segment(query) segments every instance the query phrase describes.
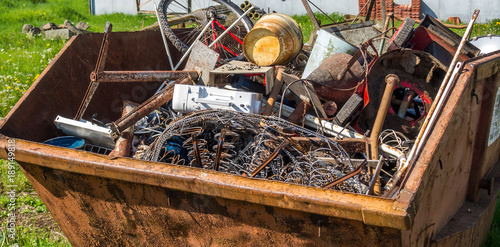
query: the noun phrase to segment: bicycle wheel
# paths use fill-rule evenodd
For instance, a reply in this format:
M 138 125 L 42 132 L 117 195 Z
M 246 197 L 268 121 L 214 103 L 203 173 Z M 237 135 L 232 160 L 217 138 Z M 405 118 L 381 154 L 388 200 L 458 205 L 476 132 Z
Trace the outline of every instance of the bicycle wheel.
M 204 27 L 208 24 L 210 25 L 206 32 L 201 36 L 201 41 L 208 45 L 212 43 L 224 30 L 235 22 L 243 13 L 235 4 L 228 0 L 162 0 L 157 7 L 160 14 L 160 21 L 167 37 L 180 52 L 185 53 Z M 226 59 L 234 57 L 242 53 L 242 40 L 254 25 L 246 15 L 223 37 L 213 47 L 220 55 L 220 59 Z M 173 31 L 174 26 L 178 26 L 176 32 Z

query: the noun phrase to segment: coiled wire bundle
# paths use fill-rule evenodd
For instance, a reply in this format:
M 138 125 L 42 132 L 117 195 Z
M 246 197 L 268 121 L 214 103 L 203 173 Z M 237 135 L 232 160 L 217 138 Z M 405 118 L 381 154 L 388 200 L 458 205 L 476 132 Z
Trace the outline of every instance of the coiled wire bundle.
M 143 154 L 140 159 L 210 169 L 243 176 L 274 180 L 308 186 L 321 187 L 329 182 L 355 170 L 346 151 L 334 140 L 312 131 L 295 125 L 277 117 L 218 110 L 206 110 L 192 113 L 168 125 L 164 131 Z M 338 190 L 357 193 L 364 193 L 367 188 L 365 180 L 361 181 L 360 174 L 332 187 Z M 322 148 L 314 148 L 314 145 L 303 145 L 297 139 L 307 139 L 311 144 L 321 142 Z M 334 159 L 334 163 L 321 161 L 319 157 L 326 157 Z

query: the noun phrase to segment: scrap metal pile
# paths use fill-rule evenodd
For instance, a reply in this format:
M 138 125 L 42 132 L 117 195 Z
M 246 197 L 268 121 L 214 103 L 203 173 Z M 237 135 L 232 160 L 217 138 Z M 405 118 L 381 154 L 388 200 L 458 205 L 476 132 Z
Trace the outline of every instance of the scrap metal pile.
M 103 71 L 112 25 L 107 25 L 96 68 L 92 73 L 89 88 L 74 119 L 58 116 L 55 123 L 64 133 L 81 138 L 91 145 L 104 148 L 104 153 L 116 157 L 126 157 L 223 172 L 251 178 L 270 180 L 348 192 L 391 197 L 395 195 L 401 182 L 423 142 L 428 123 L 435 114 L 433 107 L 441 96 L 444 82 L 452 80 L 457 62 L 479 55 L 479 50 L 427 15 L 415 29 L 413 19 L 407 18 L 398 31 L 388 28 L 387 24 L 379 31 L 372 20 L 354 24 L 343 23 L 315 28 L 309 44 L 303 46 L 301 29 L 294 20 L 284 14 L 266 14 L 254 26 L 246 14 L 255 9 L 246 2 L 238 9 L 224 1 L 216 1 L 216 5 L 185 14 L 168 11 L 176 1 L 161 1 L 157 12 L 163 38 L 168 37 L 177 49 L 184 54 L 180 61 L 172 61 L 167 43 L 165 45 L 171 66 L 171 71 Z M 124 102 L 122 117 L 111 123 L 98 125 L 81 119 L 99 84 L 125 81 L 164 81 L 156 93 L 145 102 Z M 190 34 L 181 34 L 172 27 L 186 21 L 186 26 Z

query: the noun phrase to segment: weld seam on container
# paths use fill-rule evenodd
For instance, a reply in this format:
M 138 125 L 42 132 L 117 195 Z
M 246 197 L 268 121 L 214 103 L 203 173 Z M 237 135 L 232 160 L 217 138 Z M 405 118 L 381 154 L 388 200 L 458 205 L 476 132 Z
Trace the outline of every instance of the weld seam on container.
M 256 23 L 251 31 L 244 37 L 243 48 L 245 57 L 250 61 L 260 66 L 266 66 L 284 64 L 295 58 L 299 53 L 303 44 L 302 32 L 297 22 L 287 15 L 276 13 L 265 15 Z

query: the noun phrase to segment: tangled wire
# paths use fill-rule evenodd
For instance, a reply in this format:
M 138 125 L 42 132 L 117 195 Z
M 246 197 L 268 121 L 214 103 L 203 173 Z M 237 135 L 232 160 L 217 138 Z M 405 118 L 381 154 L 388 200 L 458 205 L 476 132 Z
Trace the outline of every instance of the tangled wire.
M 292 124 L 280 118 L 231 111 L 211 110 L 205 110 L 192 113 L 168 125 L 163 132 L 142 155 L 141 159 L 215 170 L 232 174 L 250 177 L 280 181 L 302 185 L 320 187 L 355 170 L 346 151 L 334 140 L 307 129 Z M 338 190 L 357 193 L 364 193 L 367 189 L 366 174 L 360 173 L 332 187 Z M 325 162 L 325 157 L 336 162 Z

